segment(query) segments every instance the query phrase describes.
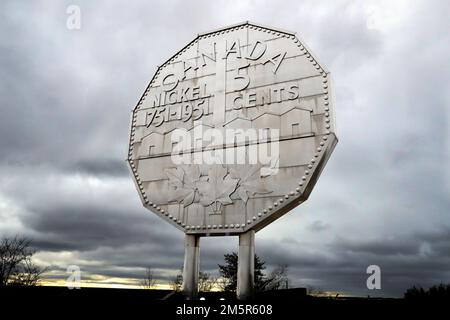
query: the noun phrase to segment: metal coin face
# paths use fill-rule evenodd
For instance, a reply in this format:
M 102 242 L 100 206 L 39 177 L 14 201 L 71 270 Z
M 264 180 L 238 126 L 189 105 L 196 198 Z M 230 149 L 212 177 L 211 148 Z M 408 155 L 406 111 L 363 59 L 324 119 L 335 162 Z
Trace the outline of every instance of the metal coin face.
M 132 113 L 128 160 L 138 192 L 145 207 L 186 233 L 202 235 L 231 235 L 253 230 L 258 231 L 307 199 L 336 144 L 332 83 L 329 73 L 306 46 L 294 33 L 247 22 L 201 34 L 160 66 Z

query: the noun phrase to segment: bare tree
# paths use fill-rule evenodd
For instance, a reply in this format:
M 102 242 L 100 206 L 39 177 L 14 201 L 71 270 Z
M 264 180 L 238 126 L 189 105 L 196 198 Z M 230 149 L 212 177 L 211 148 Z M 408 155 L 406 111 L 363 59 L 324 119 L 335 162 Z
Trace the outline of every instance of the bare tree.
M 180 273 L 179 273 L 171 280 L 170 285 L 173 291 L 180 292 L 182 288 L 183 278 L 182 274 Z
M 200 292 L 208 292 L 212 290 L 217 284 L 218 282 L 217 278 L 205 272 L 200 271 L 199 273 L 198 290 Z
M 210 291 L 216 286 L 217 282 L 217 278 L 212 276 L 209 274 L 205 272 L 200 271 L 199 273 L 198 286 L 198 290 L 202 292 L 206 292 Z M 171 289 L 177 292 L 181 291 L 182 287 L 183 279 L 182 273 L 180 271 L 178 274 L 174 276 L 170 282 Z
M 31 240 L 17 236 L 13 238 L 3 238 L 0 243 L 0 286 L 14 285 L 17 286 L 33 286 L 38 284 L 42 275 L 46 270 L 40 268 L 32 262 L 32 256 L 37 252 L 31 248 Z
M 287 265 L 281 265 L 273 269 L 270 273 L 264 280 L 263 291 L 272 290 L 276 290 L 289 287 L 288 286 L 288 277 L 287 275 L 288 269 Z
M 230 286 L 231 280 L 228 278 L 226 278 L 221 276 L 216 279 L 216 284 L 219 291 L 227 291 L 227 290 Z
M 151 289 L 155 286 L 156 282 L 155 276 L 153 271 L 151 267 L 150 267 L 146 269 L 145 278 L 140 281 L 140 286 L 145 289 Z

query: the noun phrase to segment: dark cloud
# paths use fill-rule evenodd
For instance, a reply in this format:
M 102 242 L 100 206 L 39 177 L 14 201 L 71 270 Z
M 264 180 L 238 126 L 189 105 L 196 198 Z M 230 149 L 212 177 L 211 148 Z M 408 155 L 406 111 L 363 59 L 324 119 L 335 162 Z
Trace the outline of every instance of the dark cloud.
M 70 172 L 76 172 L 89 175 L 100 176 L 123 176 L 128 175 L 130 171 L 127 167 L 125 160 L 121 161 L 117 159 L 91 159 L 87 160 L 81 160 L 70 167 L 66 167 L 66 170 Z
M 448 40 L 448 1 L 402 3 L 365 3 L 344 0 L 325 3 L 314 1 L 240 1 L 231 5 L 226 1 L 139 1 L 129 4 L 118 1 L 78 1 L 82 15 L 82 29 L 70 32 L 66 27 L 66 8 L 72 1 L 54 3 L 49 1 L 28 2 L 8 1 L 0 3 L 0 219 L 0 230 L 6 234 L 22 233 L 31 237 L 40 253 L 40 262 L 49 264 L 55 272 L 51 277 L 64 278 L 66 265 L 79 264 L 87 278 L 95 280 L 98 275 L 115 278 L 140 278 L 148 265 L 154 267 L 160 279 L 167 282 L 183 264 L 183 234 L 141 207 L 125 163 L 130 112 L 158 65 L 200 32 L 246 20 L 296 30 L 332 72 L 335 83 L 339 144 L 309 200 L 300 207 L 257 234 L 257 252 L 271 268 L 282 263 L 288 264 L 292 285 L 311 285 L 352 294 L 398 296 L 411 284 L 427 285 L 450 281 L 450 229 L 448 189 L 448 170 L 444 160 L 448 155 L 449 95 L 450 72 L 445 68 L 450 50 Z M 237 249 L 237 239 L 205 238 L 202 242 L 201 268 L 215 273 L 224 253 Z M 382 290 L 375 292 L 365 289 L 366 269 L 372 263 L 382 268 Z
M 68 206 L 53 208 L 46 212 L 35 210 L 36 216 L 29 216 L 24 222 L 25 226 L 30 228 L 35 231 L 42 234 L 42 240 L 34 240 L 39 249 L 46 250 L 78 250 L 82 251 L 89 250 L 103 246 L 117 247 L 138 244 L 144 241 L 147 242 L 163 241 L 161 242 L 171 242 L 173 238 L 170 233 L 154 226 L 155 219 L 151 219 L 150 214 L 143 212 L 147 216 L 133 214 L 130 212 L 116 212 L 112 210 L 104 210 L 100 208 L 83 208 L 83 204 L 76 204 L 77 208 L 72 208 Z
M 362 241 L 338 238 L 326 249 L 322 251 L 309 251 L 307 243 L 297 243 L 291 246 L 287 245 L 274 251 L 268 243 L 261 243 L 259 253 L 271 267 L 282 264 L 288 264 L 292 280 L 299 285 L 314 285 L 326 290 L 338 290 L 350 293 L 364 295 L 401 296 L 405 290 L 414 284 L 426 287 L 444 281 L 450 276 L 449 266 L 450 260 L 448 253 L 449 233 L 446 229 L 435 232 L 383 240 Z M 366 289 L 366 282 L 368 275 L 365 271 L 370 264 L 380 266 L 382 274 L 382 291 L 375 292 Z M 294 250 L 294 245 L 299 248 Z M 444 252 L 440 249 L 444 248 Z
M 316 220 L 310 224 L 309 229 L 312 231 L 321 231 L 325 230 L 329 228 L 329 225 L 319 220 Z

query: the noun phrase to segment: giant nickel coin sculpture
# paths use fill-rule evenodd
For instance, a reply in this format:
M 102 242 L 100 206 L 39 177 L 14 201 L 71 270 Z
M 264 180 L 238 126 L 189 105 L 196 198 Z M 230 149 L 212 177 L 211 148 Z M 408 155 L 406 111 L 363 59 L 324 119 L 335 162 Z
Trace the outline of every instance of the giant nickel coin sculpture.
M 138 192 L 145 207 L 186 234 L 183 290 L 189 298 L 195 298 L 197 293 L 200 236 L 239 235 L 238 297 L 243 299 L 251 297 L 253 288 L 254 233 L 283 215 L 307 199 L 336 144 L 332 83 L 327 69 L 301 40 L 292 32 L 246 22 L 199 35 L 158 68 L 132 113 L 128 160 Z

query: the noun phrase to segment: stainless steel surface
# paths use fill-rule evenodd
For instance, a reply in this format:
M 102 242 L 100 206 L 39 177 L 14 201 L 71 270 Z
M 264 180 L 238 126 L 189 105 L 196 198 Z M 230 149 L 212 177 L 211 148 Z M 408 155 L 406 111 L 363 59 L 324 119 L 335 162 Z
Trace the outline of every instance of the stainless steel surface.
M 182 291 L 186 298 L 190 300 L 197 298 L 198 294 L 198 281 L 199 277 L 200 255 L 200 237 L 196 235 L 188 235 L 188 233 L 185 237 L 185 252 L 183 270 L 183 278 Z
M 251 230 L 245 233 L 241 233 L 239 236 L 238 266 L 237 283 L 237 291 L 236 289 L 237 298 L 241 300 L 246 300 L 252 298 L 254 294 L 254 282 L 255 264 L 254 266 L 255 258 L 255 230 Z
M 205 33 L 198 36 L 159 68 L 132 113 L 128 160 L 138 192 L 145 207 L 187 234 L 204 236 L 209 235 L 237 235 L 251 230 L 258 231 L 307 199 L 337 142 L 335 131 L 334 107 L 330 74 L 305 45 L 295 34 L 270 27 L 264 27 L 248 22 Z M 268 144 L 249 135 L 246 140 L 238 136 L 230 141 L 200 145 L 195 133 L 213 129 L 224 134 L 227 129 L 245 129 L 250 133 L 273 129 L 279 130 L 279 160 L 259 159 L 257 163 L 231 163 L 210 165 L 203 163 L 176 165 L 171 155 L 174 145 L 171 140 L 178 129 L 183 129 L 192 134 L 191 148 L 182 154 L 195 158 L 206 151 L 243 152 L 247 156 L 252 150 Z M 276 146 L 271 140 L 270 146 Z

